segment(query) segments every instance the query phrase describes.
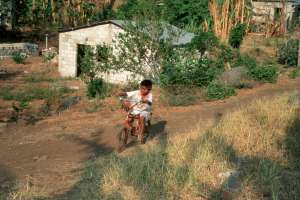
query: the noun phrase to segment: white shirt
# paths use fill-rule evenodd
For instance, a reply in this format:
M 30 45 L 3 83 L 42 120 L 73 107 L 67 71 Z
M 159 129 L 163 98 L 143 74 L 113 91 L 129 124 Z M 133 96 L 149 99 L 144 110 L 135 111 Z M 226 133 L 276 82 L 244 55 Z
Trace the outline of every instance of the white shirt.
M 128 92 L 126 93 L 129 100 L 136 101 L 138 102 L 142 100 L 142 97 L 139 90 L 135 90 L 137 91 Z M 151 111 L 151 105 L 150 105 L 146 103 L 139 103 L 135 106 L 134 106 L 133 110 L 136 111 L 140 112 L 144 111 L 149 112 Z M 151 92 L 146 96 L 143 98 L 151 103 L 152 103 L 152 94 Z M 135 104 L 135 102 L 131 103 L 134 104 Z

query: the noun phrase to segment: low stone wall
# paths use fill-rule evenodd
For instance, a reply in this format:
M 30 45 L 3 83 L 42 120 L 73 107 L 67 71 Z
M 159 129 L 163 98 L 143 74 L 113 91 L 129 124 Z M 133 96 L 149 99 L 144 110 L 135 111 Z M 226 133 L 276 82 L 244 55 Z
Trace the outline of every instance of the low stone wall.
M 12 57 L 13 53 L 18 52 L 26 53 L 27 55 L 31 55 L 38 54 L 38 46 L 37 44 L 29 43 L 4 43 L 0 44 L 0 59 L 11 57 Z

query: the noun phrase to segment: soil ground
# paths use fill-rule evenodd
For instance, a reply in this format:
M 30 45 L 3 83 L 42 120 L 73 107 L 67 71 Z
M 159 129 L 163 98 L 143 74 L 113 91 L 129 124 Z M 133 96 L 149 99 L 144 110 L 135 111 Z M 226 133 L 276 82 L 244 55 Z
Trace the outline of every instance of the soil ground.
M 114 98 L 108 102 L 104 102 L 105 106 L 94 112 L 87 112 L 87 106 L 92 102 L 86 99 L 75 105 L 65 111 L 58 114 L 54 114 L 38 122 L 33 125 L 29 125 L 21 121 L 16 123 L 8 123 L 7 126 L 0 128 L 0 191 L 10 182 L 17 182 L 20 184 L 30 184 L 40 188 L 44 188 L 46 194 L 57 195 L 62 194 L 69 190 L 78 180 L 84 163 L 88 160 L 112 152 L 116 149 L 116 134 L 120 130 L 125 114 L 120 108 Z M 211 122 L 218 119 L 223 115 L 245 105 L 252 100 L 266 96 L 273 96 L 277 94 L 294 91 L 299 91 L 300 87 L 300 79 L 291 80 L 284 76 L 280 76 L 277 84 L 263 84 L 255 86 L 255 88 L 239 90 L 237 95 L 226 100 L 210 102 L 201 102 L 196 105 L 184 107 L 174 107 L 154 106 L 152 124 L 149 137 L 147 143 L 157 135 L 162 133 L 175 134 L 179 134 L 195 127 L 198 122 Z M 21 87 L 24 83 L 23 79 L 27 74 L 43 72 L 45 67 L 40 58 L 32 58 L 29 64 L 23 65 L 14 65 L 10 60 L 1 61 L 2 68 L 12 72 L 10 77 L 0 78 L 0 85 L 17 85 Z M 81 89 L 72 94 L 83 96 L 83 85 L 81 81 L 77 80 L 67 80 L 63 83 L 70 86 L 79 86 Z M 4 112 L 8 112 L 7 108 L 12 105 L 12 101 L 6 101 L 0 100 L 0 111 Z M 57 77 L 57 73 L 54 66 L 49 72 L 49 76 Z M 33 101 L 29 106 L 40 105 L 38 101 Z

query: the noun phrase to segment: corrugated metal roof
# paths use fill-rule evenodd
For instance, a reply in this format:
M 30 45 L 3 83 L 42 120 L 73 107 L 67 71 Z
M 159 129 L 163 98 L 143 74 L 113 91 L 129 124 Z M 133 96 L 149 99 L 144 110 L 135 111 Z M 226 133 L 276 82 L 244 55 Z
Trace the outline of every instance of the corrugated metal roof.
M 186 44 L 190 43 L 195 36 L 195 34 L 188 32 L 185 31 L 177 27 L 167 23 L 161 22 L 162 24 L 163 30 L 162 35 L 157 39 L 161 40 L 165 40 L 165 41 L 170 39 L 173 41 L 171 41 L 174 46 L 177 46 Z M 115 25 L 123 29 L 129 24 L 131 23 L 131 24 L 135 25 L 135 22 L 131 21 L 119 20 L 109 20 L 107 21 L 99 22 L 83 26 L 65 29 L 60 31 L 61 32 L 59 33 L 72 31 L 86 28 L 101 25 L 108 24 L 110 23 Z

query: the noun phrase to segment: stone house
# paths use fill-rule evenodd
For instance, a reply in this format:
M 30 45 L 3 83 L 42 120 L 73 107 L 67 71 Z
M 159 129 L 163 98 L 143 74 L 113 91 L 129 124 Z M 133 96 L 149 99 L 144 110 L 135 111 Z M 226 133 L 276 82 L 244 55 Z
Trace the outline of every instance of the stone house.
M 258 24 L 262 24 L 266 23 L 267 20 L 274 21 L 279 20 L 282 12 L 283 6 L 282 0 L 254 0 L 252 1 L 253 11 L 253 21 Z M 299 21 L 300 5 L 300 0 L 284 0 L 285 4 L 285 8 L 284 12 L 286 16 L 285 17 L 286 26 L 290 25 L 291 24 L 293 20 L 298 19 Z
M 83 26 L 60 31 L 59 36 L 59 72 L 61 76 L 66 77 L 77 77 L 79 72 L 77 64 L 78 48 L 79 45 L 88 45 L 95 46 L 101 44 L 105 44 L 112 45 L 114 40 L 115 42 L 119 33 L 123 33 L 126 25 L 126 21 L 118 20 L 108 20 L 110 21 L 99 22 L 94 24 L 88 25 Z M 172 38 L 172 43 L 175 47 L 177 45 L 182 45 L 190 43 L 195 34 L 191 33 L 185 32 L 174 26 L 168 25 L 173 30 L 180 33 L 176 38 Z M 132 73 L 124 71 L 120 72 L 115 72 L 107 73 L 104 78 L 109 82 L 116 83 L 124 83 L 131 77 Z M 164 30 L 162 37 L 168 38 L 168 32 Z

